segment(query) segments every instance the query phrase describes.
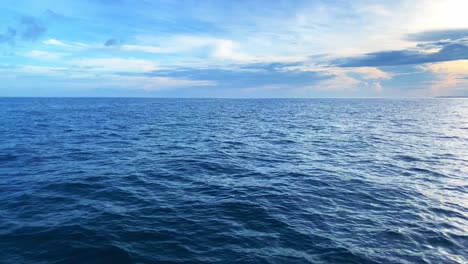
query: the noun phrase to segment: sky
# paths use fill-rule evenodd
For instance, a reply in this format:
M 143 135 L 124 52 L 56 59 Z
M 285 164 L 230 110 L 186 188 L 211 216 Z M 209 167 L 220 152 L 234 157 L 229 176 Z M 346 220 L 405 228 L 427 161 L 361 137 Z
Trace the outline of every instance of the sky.
M 290 97 L 403 97 L 468 96 L 468 0 L 356 0 L 352 1 L 336 0 L 279 0 L 275 1 L 213 0 L 174 1 L 163 0 L 1 0 L 0 5 L 0 96 L 181 97 L 275 98 Z

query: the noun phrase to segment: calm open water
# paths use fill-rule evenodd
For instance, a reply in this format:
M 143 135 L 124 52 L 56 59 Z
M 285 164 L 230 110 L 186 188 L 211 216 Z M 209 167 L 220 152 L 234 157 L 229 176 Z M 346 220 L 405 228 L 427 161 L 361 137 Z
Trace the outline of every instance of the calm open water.
M 468 263 L 468 99 L 324 99 L 282 100 L 173 99 L 24 99 L 2 98 L 0 102 L 0 263 L 330 263 Z

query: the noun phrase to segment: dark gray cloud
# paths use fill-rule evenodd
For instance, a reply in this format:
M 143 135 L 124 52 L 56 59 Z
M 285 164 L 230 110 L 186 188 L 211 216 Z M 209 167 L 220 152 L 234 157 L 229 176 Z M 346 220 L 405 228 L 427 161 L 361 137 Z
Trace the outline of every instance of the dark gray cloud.
M 420 49 L 425 50 L 437 48 L 448 45 L 456 43 L 457 42 L 449 41 L 435 41 L 433 42 L 427 42 L 419 43 L 415 46 Z
M 444 40 L 456 40 L 464 38 L 468 38 L 468 29 L 454 29 L 452 30 L 444 30 L 426 31 L 408 35 L 407 38 L 408 40 L 422 42 L 428 42 Z
M 338 59 L 332 62 L 333 65 L 343 67 L 362 67 L 366 66 L 370 67 L 391 66 L 417 64 L 429 63 L 467 59 L 468 59 L 468 45 L 448 42 L 434 47 L 442 48 L 438 52 L 430 53 L 424 52 L 421 50 L 408 50 L 386 51 L 371 53 L 366 54 L 362 56 Z
M 119 45 L 119 41 L 118 40 L 114 38 L 111 38 L 107 40 L 104 44 L 105 47 L 106 45 L 106 47 Z
M 346 67 L 360 67 L 367 66 L 372 67 L 389 66 L 406 65 L 430 63 L 457 60 L 468 59 L 468 29 L 457 29 L 453 30 L 446 30 L 426 31 L 408 35 L 406 39 L 419 42 L 413 50 L 403 50 L 383 51 L 365 54 L 361 56 L 342 58 L 332 61 L 331 64 L 335 66 Z M 440 49 L 436 52 L 426 52 L 431 49 Z

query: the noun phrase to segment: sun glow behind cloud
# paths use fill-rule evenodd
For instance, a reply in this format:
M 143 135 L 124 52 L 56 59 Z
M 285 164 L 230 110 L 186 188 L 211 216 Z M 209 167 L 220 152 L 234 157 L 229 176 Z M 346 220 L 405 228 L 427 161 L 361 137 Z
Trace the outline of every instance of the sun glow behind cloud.
M 462 0 L 446 0 L 442 1 L 414 1 L 419 3 L 418 12 L 414 16 L 414 25 L 412 29 L 419 31 L 443 29 L 447 29 L 468 28 L 468 21 L 466 11 L 468 8 L 468 1 Z

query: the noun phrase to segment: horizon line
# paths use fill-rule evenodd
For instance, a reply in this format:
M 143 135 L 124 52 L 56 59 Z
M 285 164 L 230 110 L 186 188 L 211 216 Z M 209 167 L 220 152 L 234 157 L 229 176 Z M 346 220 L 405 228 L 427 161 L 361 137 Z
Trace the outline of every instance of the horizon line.
M 160 97 L 150 96 L 146 97 L 136 96 L 0 96 L 0 99 L 10 99 L 14 98 L 19 99 L 30 99 L 34 98 L 49 99 L 468 99 L 468 96 L 432 96 L 410 97 L 389 97 L 325 97 Z

